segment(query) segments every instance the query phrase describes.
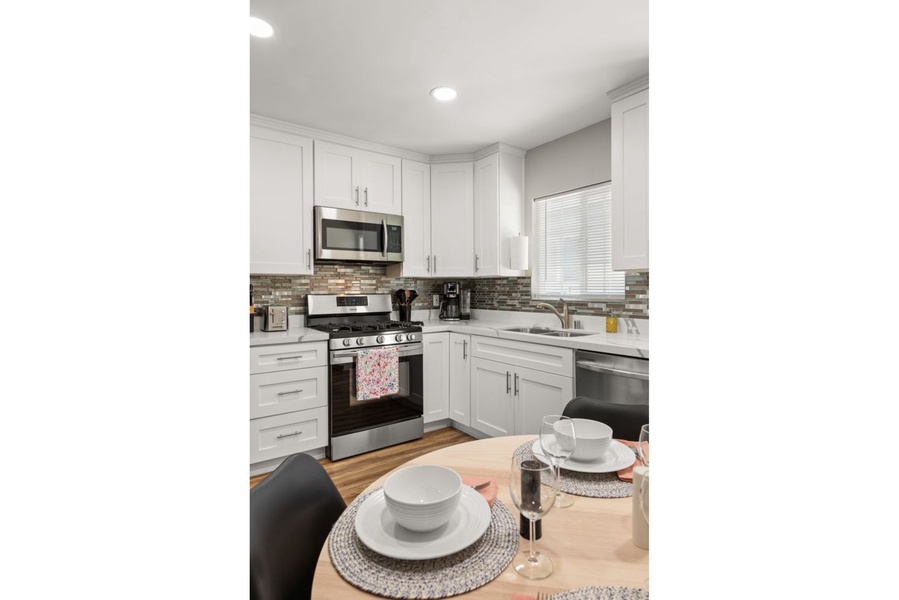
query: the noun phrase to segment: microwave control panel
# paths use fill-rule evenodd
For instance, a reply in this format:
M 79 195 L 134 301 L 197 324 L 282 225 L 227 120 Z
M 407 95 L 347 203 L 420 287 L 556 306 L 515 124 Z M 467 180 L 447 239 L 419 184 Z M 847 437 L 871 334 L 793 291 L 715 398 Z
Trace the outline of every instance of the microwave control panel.
M 387 224 L 387 253 L 402 253 L 402 226 L 398 225 L 391 225 Z

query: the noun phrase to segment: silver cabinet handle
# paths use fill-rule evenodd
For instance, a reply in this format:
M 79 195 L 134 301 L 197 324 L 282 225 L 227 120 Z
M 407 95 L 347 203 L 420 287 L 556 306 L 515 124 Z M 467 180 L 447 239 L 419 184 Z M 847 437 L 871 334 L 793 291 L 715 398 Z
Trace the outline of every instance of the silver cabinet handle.
M 479 256 L 477 255 L 475 255 L 475 271 L 477 272 L 479 269 Z
M 356 195 L 355 204 L 357 206 L 359 206 L 359 186 L 356 186 L 355 189 L 355 197 Z
M 283 439 L 281 438 L 291 437 L 299 435 L 303 433 L 302 431 L 295 431 L 295 432 L 288 434 L 282 434 L 277 436 L 277 439 Z
M 519 377 L 517 373 L 515 373 L 514 379 L 515 383 L 514 388 L 514 394 L 516 397 L 519 393 L 519 387 L 518 380 L 519 382 Z
M 511 389 L 510 378 L 510 372 L 506 372 L 506 378 L 507 388 L 506 393 L 510 393 Z
M 591 371 L 605 373 L 617 376 L 648 381 L 649 379 L 649 375 L 644 373 L 629 371 L 607 367 L 591 361 L 581 360 L 576 362 L 576 367 L 586 369 Z
M 467 340 L 463 340 L 463 359 L 466 359 L 467 357 Z
M 311 249 L 308 249 L 307 252 L 307 268 L 310 269 L 311 269 Z
M 366 186 L 364 189 L 365 198 L 365 202 L 364 203 L 366 207 L 369 205 L 368 198 L 368 189 Z
M 434 255 L 433 259 L 434 267 L 434 271 L 432 272 L 436 273 L 437 269 L 437 259 L 436 255 Z
M 285 360 L 290 360 L 299 359 L 303 358 L 300 356 L 289 356 L 287 357 L 278 357 L 277 359 L 278 361 Z
M 426 271 L 429 272 L 430 272 L 430 263 L 431 259 L 430 255 L 427 255 L 426 258 Z
M 294 394 L 300 393 L 304 390 L 300 389 L 295 389 L 297 390 L 277 392 L 277 395 L 280 396 Z

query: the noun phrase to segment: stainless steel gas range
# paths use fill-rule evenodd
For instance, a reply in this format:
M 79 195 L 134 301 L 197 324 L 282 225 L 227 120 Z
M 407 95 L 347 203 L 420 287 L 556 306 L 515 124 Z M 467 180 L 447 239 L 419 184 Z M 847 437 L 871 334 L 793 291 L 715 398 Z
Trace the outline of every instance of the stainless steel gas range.
M 328 294 L 312 294 L 307 296 L 306 326 L 329 334 L 329 444 L 326 455 L 333 461 L 418 438 L 423 437 L 423 367 L 422 322 L 404 322 L 391 320 L 391 298 L 389 294 L 334 295 Z M 386 387 L 377 388 L 373 396 L 367 369 L 378 356 L 393 361 L 388 368 L 378 369 L 371 375 Z

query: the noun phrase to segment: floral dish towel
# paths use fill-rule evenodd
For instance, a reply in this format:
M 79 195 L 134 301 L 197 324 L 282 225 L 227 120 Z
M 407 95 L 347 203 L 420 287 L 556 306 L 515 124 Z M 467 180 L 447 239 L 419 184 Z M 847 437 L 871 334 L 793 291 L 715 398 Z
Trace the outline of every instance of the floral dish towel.
M 390 347 L 362 350 L 357 357 L 356 372 L 356 399 L 359 401 L 375 399 L 388 395 L 399 393 L 399 374 L 399 351 L 397 346 Z

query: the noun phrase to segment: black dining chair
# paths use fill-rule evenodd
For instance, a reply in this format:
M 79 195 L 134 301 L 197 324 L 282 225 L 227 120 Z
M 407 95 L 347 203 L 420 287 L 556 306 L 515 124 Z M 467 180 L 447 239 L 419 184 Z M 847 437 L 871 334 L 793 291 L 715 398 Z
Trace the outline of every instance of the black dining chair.
M 324 467 L 313 457 L 302 452 L 290 456 L 262 481 L 250 490 L 250 600 L 305 600 L 311 598 L 312 583 L 317 561 L 323 545 L 335 522 L 346 508 L 346 504 Z
M 578 396 L 569 401 L 563 410 L 563 415 L 572 418 L 581 418 L 599 421 L 608 425 L 612 428 L 614 438 L 635 441 L 639 439 L 640 430 L 643 425 L 649 423 L 649 405 L 642 405 L 611 403 L 590 397 Z

